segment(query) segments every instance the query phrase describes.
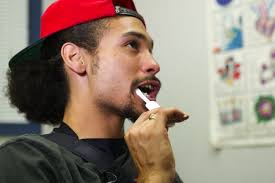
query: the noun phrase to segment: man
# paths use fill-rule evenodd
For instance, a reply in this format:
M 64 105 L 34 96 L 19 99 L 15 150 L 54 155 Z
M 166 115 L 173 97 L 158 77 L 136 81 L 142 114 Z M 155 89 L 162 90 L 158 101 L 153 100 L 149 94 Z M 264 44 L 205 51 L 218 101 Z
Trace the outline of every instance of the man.
M 176 174 L 174 158 L 167 131 L 170 124 L 183 121 L 189 117 L 178 109 L 171 109 L 159 108 L 147 111 L 143 102 L 137 95 L 135 91 L 138 87 L 151 100 L 155 101 L 160 87 L 160 82 L 155 76 L 160 70 L 159 66 L 152 56 L 153 42 L 146 30 L 144 18 L 136 12 L 134 4 L 131 0 L 57 0 L 44 13 L 41 20 L 41 39 L 37 42 L 23 50 L 13 57 L 9 63 L 10 68 L 8 72 L 8 95 L 12 104 L 17 107 L 20 112 L 25 114 L 27 119 L 41 123 L 60 124 L 50 135 L 27 135 L 19 137 L 3 145 L 0 149 L 0 182 L 34 182 L 38 183 L 75 182 L 79 183 L 83 182 L 137 182 L 142 183 L 166 182 L 182 182 Z M 127 118 L 131 119 L 135 124 L 124 134 L 123 122 Z

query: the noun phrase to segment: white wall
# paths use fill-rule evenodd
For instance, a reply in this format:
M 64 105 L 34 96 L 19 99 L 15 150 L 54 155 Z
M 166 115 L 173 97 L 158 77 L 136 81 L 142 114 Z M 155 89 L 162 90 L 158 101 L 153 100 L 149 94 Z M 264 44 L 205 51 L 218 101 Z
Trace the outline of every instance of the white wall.
M 17 110 L 13 108 L 8 108 L 9 104 L 8 100 L 4 94 L 6 83 L 7 85 L 6 75 L 6 71 L 8 67 L 8 62 L 11 57 L 20 50 L 27 45 L 27 40 L 28 42 L 27 35 L 28 35 L 27 28 L 28 27 L 27 20 L 27 15 L 28 11 L 27 0 L 13 0 L 12 2 L 8 0 L 1 0 L 0 3 L 0 114 L 1 118 L 0 122 L 4 122 L 7 123 L 12 120 L 19 121 L 23 120 L 22 116 L 15 116 Z M 0 144 L 9 139 L 9 137 L 0 137 Z
M 275 147 L 244 148 L 232 149 L 226 149 L 219 151 L 215 151 L 209 144 L 209 86 L 207 56 L 207 46 L 206 1 L 168 0 L 170 1 L 142 0 L 135 0 L 136 4 L 139 11 L 146 19 L 148 29 L 155 41 L 155 48 L 154 53 L 161 66 L 161 71 L 159 75 L 163 83 L 163 87 L 159 97 L 160 103 L 164 106 L 177 106 L 186 111 L 190 114 L 190 119 L 184 124 L 177 125 L 174 129 L 169 132 L 175 152 L 177 164 L 177 169 L 185 183 L 275 183 Z

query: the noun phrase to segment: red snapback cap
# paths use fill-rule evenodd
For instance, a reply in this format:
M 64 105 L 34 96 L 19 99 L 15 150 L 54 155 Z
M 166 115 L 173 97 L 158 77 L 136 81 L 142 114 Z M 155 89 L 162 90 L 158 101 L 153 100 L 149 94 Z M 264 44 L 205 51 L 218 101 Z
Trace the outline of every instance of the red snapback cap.
M 53 34 L 71 27 L 82 23 L 107 17 L 119 16 L 131 16 L 135 17 L 139 19 L 145 24 L 143 17 L 137 13 L 133 0 L 57 0 L 52 4 L 51 4 L 43 14 L 41 18 L 40 39 L 31 45 L 22 50 L 13 57 L 11 59 L 9 62 L 9 67 L 11 68 L 19 62 L 26 61 L 35 60 L 39 60 L 41 55 L 40 50 L 42 46 L 45 39 Z

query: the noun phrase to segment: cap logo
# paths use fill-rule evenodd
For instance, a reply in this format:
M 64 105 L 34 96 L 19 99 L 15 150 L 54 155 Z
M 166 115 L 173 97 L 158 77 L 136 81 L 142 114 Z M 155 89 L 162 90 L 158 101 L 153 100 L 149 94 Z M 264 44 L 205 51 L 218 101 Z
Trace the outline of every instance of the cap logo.
M 143 17 L 135 11 L 130 9 L 119 6 L 115 6 L 115 11 L 117 15 L 119 15 L 130 16 L 135 17 L 139 19 L 145 24 Z

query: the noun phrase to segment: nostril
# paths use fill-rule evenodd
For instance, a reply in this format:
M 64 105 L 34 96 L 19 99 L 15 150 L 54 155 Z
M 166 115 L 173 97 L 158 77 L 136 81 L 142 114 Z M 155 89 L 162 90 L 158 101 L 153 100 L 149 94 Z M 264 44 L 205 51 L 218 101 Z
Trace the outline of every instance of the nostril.
M 156 63 L 149 69 L 151 73 L 152 72 L 155 74 L 159 72 L 160 71 L 160 67 L 158 63 Z
M 146 70 L 148 71 L 146 72 L 150 72 L 149 73 L 156 71 L 155 70 L 151 68 Z

